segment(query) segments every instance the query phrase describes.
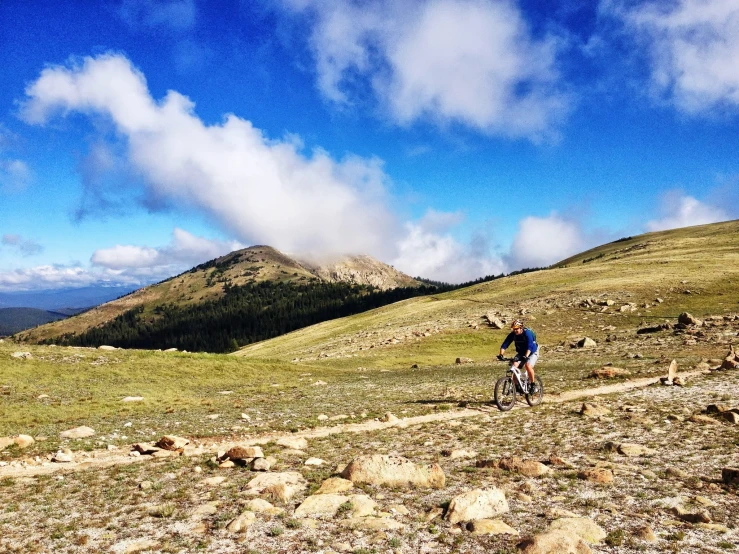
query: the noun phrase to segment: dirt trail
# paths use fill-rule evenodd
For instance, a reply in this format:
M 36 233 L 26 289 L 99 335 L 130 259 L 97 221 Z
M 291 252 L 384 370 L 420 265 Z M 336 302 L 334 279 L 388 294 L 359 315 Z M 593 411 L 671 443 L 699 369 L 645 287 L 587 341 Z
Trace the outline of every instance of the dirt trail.
M 199 441 L 198 450 L 190 455 L 212 454 L 228 449 L 232 444 L 261 445 L 283 438 L 320 438 L 335 434 L 346 433 L 360 433 L 380 430 L 395 427 L 404 427 L 426 423 L 447 421 L 484 415 L 493 415 L 504 418 L 507 414 L 489 408 L 465 409 L 406 418 L 393 422 L 368 421 L 363 423 L 341 424 L 329 427 L 319 427 L 296 433 L 271 433 L 250 438 L 244 438 L 238 441 L 213 438 Z M 61 464 L 48 462 L 44 465 L 27 465 L 23 466 L 11 465 L 0 467 L 0 478 L 24 478 L 57 473 L 71 473 L 88 469 L 143 462 L 157 459 L 150 456 L 133 457 L 119 451 L 97 450 L 88 453 L 90 457 L 78 462 Z M 545 396 L 544 403 L 561 403 L 601 395 L 618 393 L 659 383 L 660 377 L 649 377 L 620 382 L 592 388 L 568 391 L 555 395 Z M 702 371 L 680 373 L 685 377 L 693 377 L 706 373 Z

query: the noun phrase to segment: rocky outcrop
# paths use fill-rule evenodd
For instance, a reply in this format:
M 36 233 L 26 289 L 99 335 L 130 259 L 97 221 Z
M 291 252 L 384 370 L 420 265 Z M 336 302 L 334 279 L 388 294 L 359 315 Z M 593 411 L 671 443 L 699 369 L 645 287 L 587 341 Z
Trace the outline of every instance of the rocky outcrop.
M 452 524 L 490 518 L 497 516 L 508 511 L 509 507 L 505 495 L 500 489 L 493 488 L 484 490 L 478 489 L 473 490 L 454 497 L 450 503 L 444 518 Z

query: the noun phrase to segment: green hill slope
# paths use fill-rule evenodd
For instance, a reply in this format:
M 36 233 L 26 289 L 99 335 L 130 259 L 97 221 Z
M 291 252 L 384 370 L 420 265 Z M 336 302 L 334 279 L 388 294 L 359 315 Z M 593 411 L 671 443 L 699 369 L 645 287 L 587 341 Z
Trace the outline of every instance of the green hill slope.
M 490 360 L 507 331 L 490 329 L 481 317 L 490 311 L 506 321 L 521 315 L 536 331 L 545 351 L 563 347 L 575 338 L 586 334 L 600 341 L 614 335 L 634 333 L 639 326 L 666 319 L 673 321 L 681 311 L 692 311 L 698 316 L 736 311 L 739 307 L 739 221 L 721 223 L 646 234 L 613 242 L 569 258 L 549 269 L 505 278 L 443 294 L 417 298 L 347 318 L 327 322 L 244 348 L 235 354 L 252 359 L 292 360 L 343 367 L 374 366 L 400 368 L 415 364 L 435 365 L 452 363 L 458 355 Z

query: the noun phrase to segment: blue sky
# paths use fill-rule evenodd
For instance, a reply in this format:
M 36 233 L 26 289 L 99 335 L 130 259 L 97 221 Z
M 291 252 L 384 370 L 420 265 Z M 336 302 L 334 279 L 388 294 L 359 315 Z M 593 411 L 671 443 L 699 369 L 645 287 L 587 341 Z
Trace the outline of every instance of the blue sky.
M 378 0 L 362 2 L 323 0 L 230 1 L 166 0 L 32 2 L 4 0 L 0 10 L 0 292 L 94 285 L 138 285 L 156 281 L 226 252 L 252 244 L 268 244 L 299 257 L 322 259 L 345 253 L 368 253 L 410 274 L 457 282 L 522 267 L 547 265 L 580 250 L 630 234 L 739 218 L 739 4 L 723 0 L 625 1 Z

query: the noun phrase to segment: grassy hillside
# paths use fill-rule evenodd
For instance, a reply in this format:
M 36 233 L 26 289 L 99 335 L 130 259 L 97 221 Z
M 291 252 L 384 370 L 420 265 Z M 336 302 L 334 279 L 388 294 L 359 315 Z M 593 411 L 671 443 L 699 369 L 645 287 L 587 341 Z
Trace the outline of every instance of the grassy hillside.
M 67 315 L 62 313 L 58 313 L 34 308 L 0 308 L 0 336 L 8 336 L 30 328 L 45 324 L 54 321 L 65 319 Z
M 490 359 L 507 332 L 488 329 L 481 318 L 488 311 L 496 312 L 504 319 L 522 315 L 537 332 L 540 341 L 549 351 L 579 336 L 587 335 L 600 341 L 613 334 L 633 334 L 638 327 L 655 321 L 674 320 L 680 312 L 688 310 L 698 316 L 736 311 L 739 307 L 739 221 L 722 223 L 647 234 L 616 241 L 577 255 L 546 270 L 518 275 L 438 295 L 412 299 L 363 314 L 324 323 L 264 342 L 248 346 L 235 354 L 249 359 L 294 360 L 310 361 L 342 368 L 370 365 L 392 368 L 403 368 L 415 363 L 430 365 L 449 364 L 459 355 L 479 359 Z

